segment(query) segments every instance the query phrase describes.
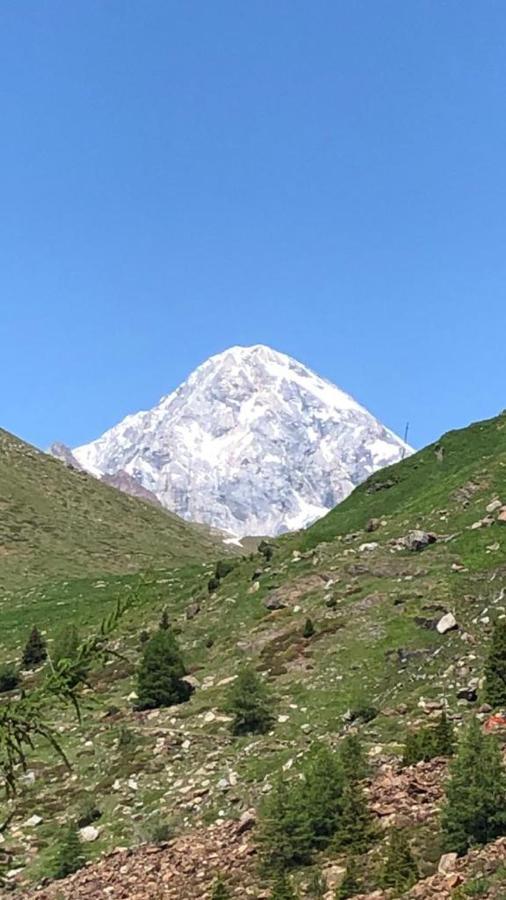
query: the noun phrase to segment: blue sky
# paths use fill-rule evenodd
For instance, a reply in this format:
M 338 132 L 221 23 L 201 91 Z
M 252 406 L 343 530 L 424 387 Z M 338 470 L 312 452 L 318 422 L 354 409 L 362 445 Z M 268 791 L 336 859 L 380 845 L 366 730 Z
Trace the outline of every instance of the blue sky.
M 328 0 L 212 0 L 144 0 L 139 4 L 116 0 L 40 0 L 36 3 L 7 3 L 0 6 L 0 210 L 0 425 L 43 447 L 56 438 L 73 445 L 95 437 L 127 413 L 152 405 L 209 355 L 234 344 L 267 343 L 298 358 L 351 393 L 398 432 L 409 418 L 413 443 L 420 446 L 446 430 L 495 413 L 506 406 L 506 6 L 502 0 Z

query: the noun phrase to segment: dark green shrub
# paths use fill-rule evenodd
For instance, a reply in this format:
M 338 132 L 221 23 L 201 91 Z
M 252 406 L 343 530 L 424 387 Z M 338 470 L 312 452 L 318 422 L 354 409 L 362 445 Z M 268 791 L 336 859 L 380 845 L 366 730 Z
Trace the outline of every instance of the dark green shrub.
M 327 882 L 321 872 L 317 871 L 312 873 L 307 886 L 308 895 L 311 900 L 324 900 L 325 896 L 328 891 L 328 887 Z
M 102 812 L 92 800 L 88 800 L 82 807 L 77 819 L 77 825 L 79 828 L 83 828 L 92 824 L 101 818 Z
M 303 638 L 308 639 L 314 635 L 315 631 L 314 625 L 311 619 L 307 617 L 303 630 Z
M 275 878 L 272 885 L 271 894 L 271 900 L 297 900 L 298 896 L 285 873 L 281 871 Z
M 186 673 L 185 667 L 175 638 L 171 630 L 159 630 L 150 638 L 145 647 L 138 671 L 137 682 L 137 689 L 138 699 L 135 708 L 142 710 L 169 706 L 187 701 L 191 695 L 193 689 L 183 678 Z
M 46 644 L 42 636 L 35 625 L 31 631 L 23 652 L 22 663 L 23 667 L 27 669 L 35 668 L 45 661 L 47 657 L 47 651 Z
M 360 872 L 356 857 L 352 855 L 347 858 L 347 863 L 345 873 L 342 882 L 337 888 L 335 894 L 335 900 L 348 900 L 354 896 L 362 892 L 362 887 L 359 875 Z
M 231 898 L 231 894 L 222 876 L 218 875 L 213 884 L 211 892 L 211 896 L 210 900 L 228 900 Z
M 311 860 L 313 837 L 310 818 L 304 799 L 304 785 L 301 781 L 289 784 L 283 778 L 279 778 L 262 805 L 257 839 L 264 869 L 268 871 L 281 871 L 292 866 L 308 864 Z
M 379 711 L 376 707 L 365 704 L 360 704 L 350 710 L 348 717 L 350 722 L 361 722 L 365 724 L 377 717 Z
M 274 550 L 271 544 L 264 540 L 262 540 L 258 547 L 258 551 L 264 558 L 265 562 L 270 562 L 273 556 Z
M 498 619 L 495 624 L 491 642 L 485 666 L 485 696 L 488 703 L 495 708 L 506 708 L 506 619 Z
M 340 804 L 340 812 L 339 819 L 332 843 L 336 850 L 351 850 L 355 852 L 364 852 L 378 836 L 378 832 L 368 807 L 364 793 L 360 784 L 355 781 L 347 781 L 344 787 Z
M 454 728 L 443 711 L 437 726 L 431 726 L 423 727 L 415 731 L 408 732 L 406 737 L 403 755 L 403 764 L 407 766 L 416 764 L 421 761 L 427 761 L 440 756 L 453 756 L 455 744 Z
M 442 811 L 441 822 L 446 849 L 463 855 L 471 845 L 488 843 L 506 833 L 506 774 L 499 746 L 494 736 L 484 734 L 477 719 L 473 718 L 461 742 L 456 756 L 450 768 L 450 777 L 446 787 L 446 801 Z
M 234 567 L 234 563 L 228 559 L 222 559 L 217 562 L 215 570 L 215 577 L 218 581 L 225 578 L 229 574 L 233 571 Z
M 170 626 L 168 614 L 167 610 L 164 610 L 161 617 L 159 625 L 159 629 L 163 631 L 169 630 Z
M 220 586 L 220 581 L 214 576 L 209 579 L 208 584 L 208 590 L 209 594 L 213 593 L 218 590 Z
M 235 682 L 230 686 L 225 710 L 234 716 L 231 728 L 232 732 L 237 735 L 249 733 L 264 733 L 269 730 L 274 721 L 273 712 L 274 699 L 270 690 L 255 670 L 248 666 L 241 670 Z
M 18 687 L 20 683 L 20 676 L 14 664 L 10 663 L 6 663 L 1 665 L 0 666 L 0 693 L 11 691 Z
M 53 877 L 57 879 L 62 879 L 75 872 L 85 864 L 86 859 L 76 826 L 71 824 L 65 830 L 60 841 L 57 845 L 54 860 Z
M 397 829 L 391 832 L 388 850 L 381 877 L 382 887 L 401 893 L 405 892 L 417 882 L 419 876 L 416 862 L 411 852 L 407 836 L 404 831 Z
M 349 734 L 343 738 L 338 747 L 338 753 L 345 778 L 353 782 L 362 780 L 367 777 L 369 770 L 367 759 L 362 743 L 358 734 Z

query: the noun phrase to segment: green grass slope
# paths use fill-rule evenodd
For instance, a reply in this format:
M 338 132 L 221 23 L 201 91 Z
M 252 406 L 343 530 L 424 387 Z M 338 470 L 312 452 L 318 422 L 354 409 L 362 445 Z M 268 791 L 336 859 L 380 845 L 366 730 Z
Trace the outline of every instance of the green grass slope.
M 267 794 L 277 771 L 294 771 L 313 740 L 335 743 L 346 728 L 347 710 L 365 705 L 377 707 L 378 715 L 360 729 L 373 758 L 398 759 L 407 729 L 429 719 L 430 705 L 446 703 L 458 729 L 480 704 L 480 678 L 495 616 L 506 614 L 506 524 L 501 524 L 498 501 L 506 505 L 506 415 L 502 416 L 444 436 L 439 443 L 372 477 L 335 510 L 306 531 L 275 540 L 272 561 L 256 554 L 239 559 L 213 595 L 207 591 L 212 564 L 118 576 L 55 579 L 49 584 L 18 590 L 0 603 L 0 661 L 18 660 L 32 623 L 45 631 L 50 646 L 59 624 L 76 620 L 84 633 L 103 618 L 118 598 L 133 595 L 137 600 L 122 623 L 116 643 L 122 657 L 93 673 L 95 696 L 78 724 L 70 713 L 59 713 L 62 740 L 75 768 L 69 776 L 48 749 L 40 748 L 33 766 L 34 779 L 17 798 L 15 866 L 24 867 L 20 879 L 44 875 L 58 831 L 91 799 L 102 809 L 100 838 L 89 848 L 92 857 L 117 845 L 130 845 L 149 838 L 161 817 L 177 831 L 237 815 Z M 132 697 L 141 650 L 140 631 L 154 629 L 166 607 L 197 687 L 190 701 L 175 708 L 136 713 Z M 232 738 L 225 709 L 228 687 L 247 660 L 268 677 L 276 696 L 276 722 L 270 734 Z M 436 827 L 413 823 L 413 836 L 426 873 L 431 872 L 440 851 Z M 397 540 L 416 527 L 436 533 L 437 541 L 421 553 L 403 549 Z M 431 623 L 452 611 L 460 627 L 441 636 Z M 473 705 L 458 697 L 471 684 L 478 688 L 478 702 Z M 314 636 L 303 638 L 304 623 L 309 616 L 314 624 Z M 44 818 L 36 830 L 25 824 L 34 813 Z M 366 531 L 370 518 L 377 519 L 375 532 Z
M 115 572 L 125 572 L 168 565 L 217 555 L 218 543 L 201 528 L 197 528 L 162 510 L 125 494 L 84 473 L 73 470 L 8 433 L 0 429 L 0 587 L 7 588 L 41 578 L 66 578 Z

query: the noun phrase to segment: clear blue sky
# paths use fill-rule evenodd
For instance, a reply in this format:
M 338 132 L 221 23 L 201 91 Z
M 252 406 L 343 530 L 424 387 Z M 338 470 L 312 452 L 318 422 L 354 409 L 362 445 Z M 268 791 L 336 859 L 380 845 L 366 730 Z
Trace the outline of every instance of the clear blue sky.
M 148 407 L 173 388 L 204 358 L 233 344 L 267 343 L 300 359 L 353 394 L 396 431 L 410 419 L 412 442 L 419 446 L 448 429 L 496 413 L 506 405 L 506 8 L 504 0 L 175 0 L 42 0 L 0 4 L 0 338 L 0 425 L 43 447 L 58 438 L 72 445 L 93 438 L 128 412 Z

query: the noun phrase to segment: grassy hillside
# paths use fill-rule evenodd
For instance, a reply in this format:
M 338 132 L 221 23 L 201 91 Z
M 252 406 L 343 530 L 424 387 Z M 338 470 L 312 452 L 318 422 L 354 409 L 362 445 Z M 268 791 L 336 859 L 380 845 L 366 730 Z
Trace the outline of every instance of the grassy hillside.
M 169 565 L 216 555 L 218 545 L 202 527 L 197 529 L 164 511 L 118 491 L 81 472 L 68 468 L 59 461 L 40 452 L 7 432 L 0 430 L 0 587 L 4 589 L 43 578 L 67 578 L 116 572 L 125 572 Z
M 121 626 L 116 645 L 123 656 L 93 674 L 96 697 L 79 725 L 69 713 L 59 714 L 63 740 L 75 770 L 66 776 L 59 761 L 44 747 L 33 766 L 34 781 L 26 786 L 17 801 L 14 866 L 25 867 L 17 879 L 37 878 L 45 873 L 58 830 L 91 799 L 101 808 L 100 835 L 90 848 L 92 857 L 117 845 L 131 845 L 150 838 L 161 818 L 177 833 L 218 820 L 234 819 L 269 792 L 275 772 L 294 771 L 314 740 L 336 743 L 348 727 L 348 711 L 370 705 L 379 715 L 359 728 L 374 762 L 396 765 L 408 728 L 431 720 L 445 702 L 458 729 L 479 706 L 483 663 L 495 615 L 506 614 L 506 524 L 501 524 L 500 500 L 506 505 L 506 415 L 445 435 L 439 443 L 370 478 L 339 507 L 306 531 L 275 541 L 272 561 L 257 553 L 239 560 L 211 596 L 206 589 L 213 565 L 181 567 L 163 572 L 61 580 L 13 593 L 1 608 L 0 659 L 17 660 L 31 625 L 35 622 L 46 632 L 50 647 L 59 622 L 77 620 L 84 634 L 119 598 L 134 594 L 137 600 Z M 190 701 L 180 707 L 135 713 L 132 700 L 143 629 L 154 630 L 166 607 L 198 689 Z M 228 687 L 247 659 L 268 677 L 276 696 L 276 725 L 268 735 L 232 738 L 225 710 Z M 401 824 L 408 825 L 423 876 L 433 872 L 441 851 L 436 820 L 411 819 L 408 808 Z M 421 553 L 405 549 L 399 541 L 413 528 L 427 529 L 438 538 Z M 433 625 L 445 612 L 453 612 L 459 628 L 440 635 Z M 458 697 L 460 689 L 477 686 L 479 700 L 474 705 Z M 314 636 L 303 638 L 304 623 L 309 616 L 314 624 Z M 34 813 L 44 818 L 37 828 L 25 824 Z M 388 825 L 397 820 L 395 808 L 390 807 Z

